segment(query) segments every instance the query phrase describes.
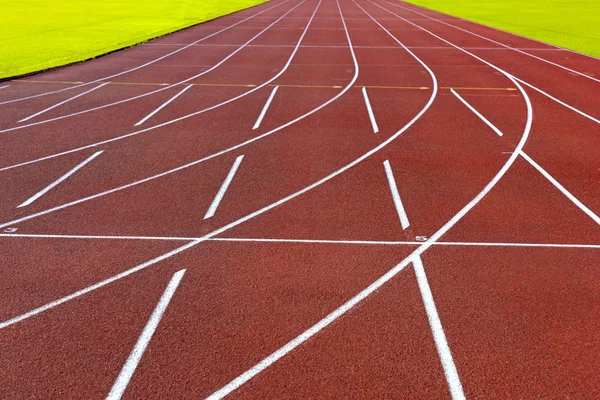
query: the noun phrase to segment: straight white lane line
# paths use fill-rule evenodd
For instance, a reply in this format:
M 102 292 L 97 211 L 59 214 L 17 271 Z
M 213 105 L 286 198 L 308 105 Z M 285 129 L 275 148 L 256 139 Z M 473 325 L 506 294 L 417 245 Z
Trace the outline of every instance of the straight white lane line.
M 211 218 L 215 213 L 220 203 L 232 180 L 244 156 L 242 155 L 237 157 L 228 174 L 225 180 L 222 184 L 218 192 L 206 213 L 204 219 Z
M 366 88 L 363 85 L 362 90 L 363 97 L 367 108 L 368 113 L 374 133 L 378 133 L 379 129 L 375 119 L 373 111 L 367 94 Z
M 158 325 L 186 271 L 185 269 L 175 273 L 171 279 L 149 319 L 140 336 L 136 344 L 119 374 L 106 399 L 109 400 L 117 400 L 121 398 L 125 391 L 131 378 L 133 375 Z
M 441 323 L 421 259 L 419 254 L 412 256 L 412 262 L 415 273 L 425 308 L 436 346 L 450 391 L 453 400 L 463 400 L 465 397 L 460 379 Z
M 278 86 L 275 86 L 270 95 L 261 112 L 252 129 L 254 130 L 258 128 L 260 125 L 278 89 Z
M 38 112 L 30 116 L 20 120 L 17 122 L 24 122 L 47 112 L 71 101 L 83 96 L 96 90 L 104 86 L 109 84 L 111 82 L 107 82 L 99 85 L 91 89 L 76 95 L 65 100 L 45 109 Z
M 468 108 L 477 116 L 487 125 L 499 136 L 503 136 L 503 133 L 494 125 L 489 121 L 473 107 L 465 100 L 455 91 L 451 88 L 451 92 Z
M 149 114 L 134 125 L 134 126 L 138 126 L 140 125 L 149 119 L 169 104 L 193 86 L 194 85 L 188 85 L 185 87 L 175 95 L 164 103 Z
M 525 153 L 526 152 L 521 151 L 520 154 L 526 160 L 536 169 L 572 202 L 580 209 L 591 218 L 600 226 L 600 217 L 591 210 L 580 201 L 538 164 Z
M 326 244 L 363 245 L 382 245 L 386 246 L 405 245 L 422 245 L 423 241 L 382 241 L 360 240 L 303 239 L 269 238 L 218 237 L 212 237 L 204 239 L 199 237 L 137 236 L 86 235 L 39 234 L 0 233 L 0 238 L 62 239 L 105 240 L 137 240 L 160 241 L 186 241 L 186 242 L 198 240 L 230 242 L 283 243 Z M 439 241 L 431 244 L 434 246 L 462 246 L 485 247 L 534 247 L 600 249 L 600 244 L 555 243 L 536 243 L 514 242 L 443 242 Z
M 389 161 L 385 159 L 384 163 L 383 163 L 390 189 L 393 199 L 403 230 L 409 227 L 410 225 L 408 218 L 401 201 L 397 186 Z
M 11 85 L 3 85 L 5 86 L 0 86 L 0 89 L 4 89 L 9 87 Z
M 29 205 L 46 193 L 59 184 L 64 181 L 88 163 L 101 154 L 103 150 L 95 153 L 91 156 L 79 164 L 57 180 L 52 183 L 40 191 L 18 206 L 17 208 L 23 207 Z

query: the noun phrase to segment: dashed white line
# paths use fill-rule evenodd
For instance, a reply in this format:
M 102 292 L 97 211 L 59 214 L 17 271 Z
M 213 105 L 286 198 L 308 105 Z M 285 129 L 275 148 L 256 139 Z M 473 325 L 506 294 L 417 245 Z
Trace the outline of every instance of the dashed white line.
M 104 151 L 98 151 L 88 158 L 69 171 L 64 175 L 40 191 L 18 206 L 17 208 L 23 207 L 29 205 L 46 193 L 59 184 L 64 181 L 84 166 L 102 153 Z
M 278 86 L 275 86 L 270 95 L 261 112 L 252 129 L 254 130 L 258 128 L 260 125 L 272 101 L 278 89 Z
M 385 159 L 384 163 L 383 163 L 390 189 L 393 199 L 403 230 L 408 228 L 410 225 L 408 218 L 402 203 L 400 197 L 396 182 L 389 161 Z
M 162 295 L 141 334 L 135 346 L 121 370 L 106 399 L 109 400 L 116 400 L 121 399 L 139 363 L 163 315 L 183 277 L 186 269 L 178 271 L 174 274 Z
M 412 258 L 412 262 L 416 277 L 432 332 L 437 350 L 441 361 L 448 386 L 453 400 L 463 400 L 465 397 L 460 380 L 439 316 L 420 256 L 419 254 L 415 254 Z
M 65 100 L 45 109 L 38 112 L 28 117 L 22 119 L 17 122 L 24 122 L 47 112 L 69 102 L 83 96 L 96 90 L 104 86 L 109 84 L 111 82 L 107 82 L 96 86 L 84 92 L 80 93 Z
M 211 218 L 215 213 L 220 203 L 232 180 L 244 156 L 242 155 L 237 157 L 228 174 L 225 180 L 221 186 L 218 192 L 206 213 L 204 219 Z
M 468 108 L 477 116 L 487 125 L 499 136 L 503 136 L 503 133 L 480 113 L 465 100 L 455 91 L 451 88 L 450 90 L 454 95 L 456 97 Z
M 526 160 L 536 169 L 572 202 L 580 209 L 591 218 L 600 226 L 600 217 L 591 210 L 580 201 L 573 195 L 563 186 L 537 163 L 525 153 L 521 150 L 520 155 Z
M 187 85 L 187 86 L 160 106 L 153 111 L 134 125 L 134 126 L 138 126 L 142 124 L 153 116 L 169 104 L 176 99 L 186 91 L 192 87 L 194 85 Z
M 363 85 L 362 90 L 363 97 L 366 105 L 366 106 L 370 120 L 374 133 L 377 133 L 379 130 L 378 126 L 376 122 L 375 118 L 367 93 L 366 89 Z

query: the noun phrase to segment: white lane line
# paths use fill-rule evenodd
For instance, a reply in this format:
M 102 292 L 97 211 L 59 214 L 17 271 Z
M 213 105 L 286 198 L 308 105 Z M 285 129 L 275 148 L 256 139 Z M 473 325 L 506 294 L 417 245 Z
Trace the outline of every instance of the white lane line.
M 412 262 L 416 277 L 435 343 L 443 368 L 447 383 L 453 400 L 463 400 L 465 397 L 460 379 L 455 365 L 453 359 L 433 297 L 420 256 L 416 255 L 412 257 Z
M 503 136 L 503 133 L 480 113 L 465 100 L 455 91 L 451 88 L 451 92 L 468 108 L 476 115 L 487 125 L 499 136 Z
M 394 176 L 389 161 L 385 160 L 383 164 L 386 174 L 389 186 L 393 199 L 403 230 L 407 229 L 410 225 L 408 218 L 402 203 Z
M 270 95 L 261 112 L 252 129 L 254 130 L 258 128 L 260 125 L 277 91 L 278 87 L 279 86 L 275 86 Z
M 188 44 L 182 44 L 182 47 L 155 59 L 133 68 L 111 75 L 100 78 L 74 86 L 52 91 L 46 92 L 39 94 L 2 102 L 0 102 L 0 105 L 12 103 L 49 95 L 74 89 L 80 87 L 100 82 L 105 80 L 124 75 L 131 72 L 141 69 L 147 66 L 169 57 L 199 43 L 223 32 L 258 16 L 270 10 L 280 6 L 291 0 L 284 0 L 282 2 L 248 17 L 238 22 Z
M 4 89 L 9 87 L 11 85 L 3 85 L 5 86 L 0 86 L 0 89 Z
M 153 116 L 173 101 L 194 85 L 188 85 L 185 87 L 175 95 L 164 103 L 149 114 L 134 125 L 134 126 L 138 126 L 142 124 Z
M 228 174 L 226 178 L 222 184 L 218 192 L 212 202 L 203 219 L 211 218 L 215 213 L 220 203 L 232 180 L 238 168 L 242 161 L 244 156 L 242 155 L 237 157 Z
M 116 400 L 121 399 L 150 341 L 168 306 L 186 271 L 187 270 L 183 269 L 175 273 L 168 284 L 137 341 L 135 346 L 130 354 L 106 398 L 108 400 Z
M 375 119 L 375 117 L 369 100 L 366 89 L 363 85 L 362 90 L 363 97 L 367 108 L 368 113 L 374 133 L 378 133 L 379 129 Z
M 83 96 L 111 83 L 107 82 L 94 87 L 93 88 L 81 93 L 67 99 L 52 106 L 38 112 L 28 117 L 22 119 L 17 122 L 24 122 L 47 112 L 71 101 Z
M 17 208 L 23 207 L 29 205 L 56 186 L 68 178 L 88 163 L 101 154 L 103 150 L 95 153 L 91 156 L 79 164 L 57 180 L 52 183 L 40 191 L 18 206 Z
M 8 233 L 0 233 L 0 238 L 6 238 L 61 239 L 100 240 L 136 240 L 159 241 L 193 241 L 202 240 L 222 242 L 231 242 L 280 243 L 328 244 L 361 245 L 382 245 L 386 246 L 403 245 L 421 245 L 424 241 L 382 241 L 360 240 L 306 239 L 264 238 L 222 237 L 213 237 L 205 239 L 198 237 L 179 237 L 157 236 L 122 236 L 100 235 L 73 235 L 51 234 L 30 234 Z M 555 243 L 530 243 L 508 242 L 434 242 L 432 246 L 458 246 L 481 247 L 533 247 L 566 248 L 600 249 L 600 244 Z
M 538 164 L 524 152 L 522 150 L 519 154 L 526 160 L 548 180 L 562 193 L 572 202 L 580 209 L 599 225 L 600 225 L 600 217 L 591 210 L 580 201 Z
M 552 62 L 543 58 L 527 52 L 522 49 L 512 47 L 505 44 L 478 34 L 468 30 L 437 19 L 407 8 L 401 6 L 393 3 L 387 2 L 387 3 L 395 6 L 402 9 L 407 10 L 422 16 L 426 17 L 426 18 L 451 27 L 474 36 L 488 41 L 504 47 L 504 48 L 512 50 L 536 59 L 567 71 L 592 80 L 600 83 L 600 79 L 595 78 L 591 76 L 572 69 L 564 66 L 560 64 Z M 567 49 L 561 48 L 559 50 L 565 50 Z M 486 26 L 478 23 L 477 24 L 484 26 Z M 468 21 L 473 23 L 475 21 Z M 464 21 L 464 19 L 460 19 Z

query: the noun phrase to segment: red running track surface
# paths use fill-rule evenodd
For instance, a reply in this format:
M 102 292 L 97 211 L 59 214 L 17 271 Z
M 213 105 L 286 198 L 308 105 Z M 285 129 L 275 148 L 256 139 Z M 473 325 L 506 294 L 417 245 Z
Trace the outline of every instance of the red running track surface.
M 275 0 L 99 59 L 0 84 L 0 171 L 3 189 L 0 201 L 1 282 L 0 290 L 0 398 L 8 398 L 341 398 L 600 398 L 600 326 L 600 166 L 596 152 L 600 144 L 600 60 L 394 0 Z

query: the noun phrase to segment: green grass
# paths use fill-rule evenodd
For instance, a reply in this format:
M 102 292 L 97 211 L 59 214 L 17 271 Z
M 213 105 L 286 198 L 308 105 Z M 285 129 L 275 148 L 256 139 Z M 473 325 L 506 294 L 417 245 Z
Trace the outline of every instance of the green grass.
M 133 45 L 158 36 L 264 2 L 266 0 L 0 0 L 0 78 L 20 75 L 91 58 L 114 50 Z
M 549 43 L 598 57 L 600 57 L 600 0 L 407 0 L 411 3 L 498 28 Z

